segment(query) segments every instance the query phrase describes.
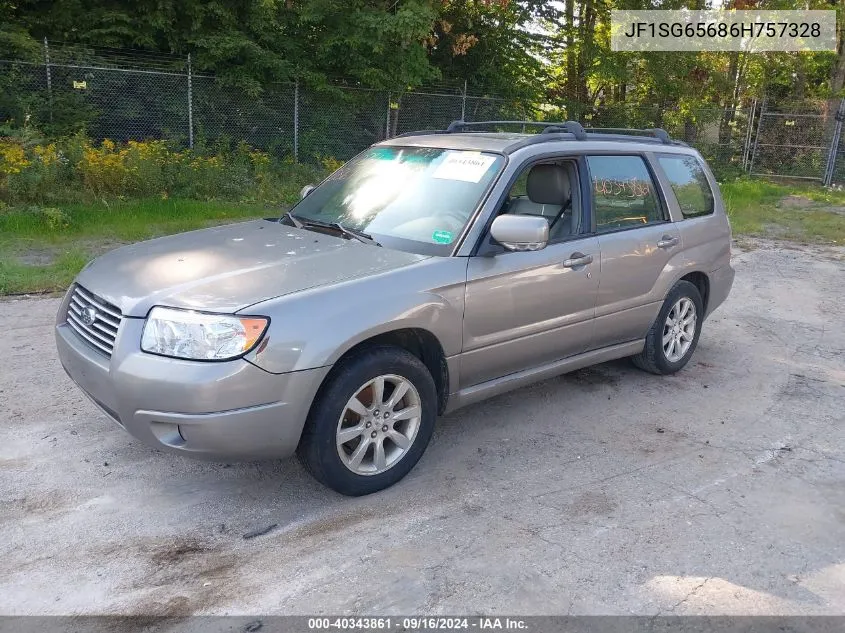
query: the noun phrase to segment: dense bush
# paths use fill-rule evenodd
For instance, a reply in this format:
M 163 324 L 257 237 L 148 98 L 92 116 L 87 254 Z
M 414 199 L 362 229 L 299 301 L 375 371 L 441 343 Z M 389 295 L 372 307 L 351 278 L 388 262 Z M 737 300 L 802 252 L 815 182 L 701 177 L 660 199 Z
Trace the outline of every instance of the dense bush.
M 294 201 L 302 184 L 318 179 L 322 169 L 272 160 L 269 155 L 242 144 L 196 148 L 192 150 L 178 149 L 166 141 L 156 140 L 116 143 L 107 139 L 95 145 L 83 133 L 49 142 L 29 130 L 12 136 L 0 136 L 0 201 L 6 205 L 35 204 L 53 204 L 99 200 L 138 198 L 154 196 L 276 204 Z M 329 158 L 324 163 L 333 165 L 337 162 Z

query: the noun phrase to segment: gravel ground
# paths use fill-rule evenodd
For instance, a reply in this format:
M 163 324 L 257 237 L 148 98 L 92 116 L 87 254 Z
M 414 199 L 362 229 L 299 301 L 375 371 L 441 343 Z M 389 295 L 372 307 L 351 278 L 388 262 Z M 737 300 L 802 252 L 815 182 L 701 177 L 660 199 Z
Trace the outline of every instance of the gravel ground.
M 67 379 L 56 358 L 51 330 L 58 299 L 25 299 L 0 302 L 0 462 L 0 614 L 39 614 L 462 613 L 515 614 L 845 614 L 845 316 L 845 250 L 754 243 L 735 257 L 737 278 L 731 298 L 706 324 L 694 360 L 678 375 L 662 378 L 642 373 L 623 361 L 596 366 L 502 396 L 444 417 L 426 454 L 412 474 L 394 488 L 366 498 L 346 499 L 315 484 L 294 460 L 248 464 L 207 464 L 160 453 L 141 445 L 100 414 Z M 242 535 L 275 524 L 275 530 L 249 540 Z

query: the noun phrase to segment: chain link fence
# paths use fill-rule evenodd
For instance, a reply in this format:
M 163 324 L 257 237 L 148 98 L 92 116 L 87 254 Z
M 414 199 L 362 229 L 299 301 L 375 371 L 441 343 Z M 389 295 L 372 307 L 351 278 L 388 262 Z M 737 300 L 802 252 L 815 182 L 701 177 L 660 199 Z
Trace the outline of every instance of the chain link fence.
M 749 134 L 754 107 L 750 106 L 731 109 L 717 108 L 703 108 L 691 109 L 667 108 L 656 105 L 625 104 L 586 106 L 576 104 L 564 107 L 567 117 L 581 121 L 585 126 L 601 128 L 639 129 L 664 128 L 673 139 L 681 140 L 697 148 L 718 173 L 725 175 L 740 173 L 745 170 L 745 164 L 750 144 Z
M 823 180 L 830 154 L 835 125 L 837 101 L 805 101 L 786 103 L 775 103 L 764 100 L 756 125 L 756 133 L 749 166 L 750 173 L 758 175 L 787 177 L 800 179 Z
M 283 160 L 316 164 L 349 159 L 374 142 L 415 130 L 442 129 L 455 120 L 537 120 L 544 115 L 531 104 L 484 95 L 469 94 L 465 86 L 442 84 L 401 91 L 374 90 L 338 83 L 318 90 L 300 83 L 269 84 L 257 94 L 248 94 L 216 78 L 192 71 L 190 57 L 57 45 L 45 41 L 43 59 L 0 60 L 0 122 L 26 123 L 53 137 L 82 131 L 95 141 L 110 139 L 114 141 L 165 139 L 181 147 L 220 148 L 243 142 Z M 636 104 L 597 105 L 551 104 L 567 118 L 578 120 L 588 127 L 641 129 L 659 127 L 700 150 L 721 177 L 748 172 L 764 176 L 812 179 L 828 184 L 845 182 L 845 143 L 840 132 L 845 100 L 772 103 L 762 99 L 733 109 L 703 108 L 688 110 Z
M 519 111 L 519 106 L 500 98 L 468 94 L 465 86 L 440 85 L 393 92 L 338 84 L 316 89 L 297 83 L 268 84 L 257 94 L 248 94 L 211 76 L 192 72 L 189 56 L 183 59 L 165 55 L 132 57 L 129 53 L 58 46 L 45 42 L 43 61 L 0 60 L 0 123 L 11 120 L 16 125 L 28 124 L 54 138 L 83 130 L 94 142 L 108 139 L 115 141 L 165 139 L 183 147 L 209 147 L 241 142 L 279 158 L 305 162 L 349 159 L 372 143 L 418 129 L 441 129 L 460 117 L 501 119 Z

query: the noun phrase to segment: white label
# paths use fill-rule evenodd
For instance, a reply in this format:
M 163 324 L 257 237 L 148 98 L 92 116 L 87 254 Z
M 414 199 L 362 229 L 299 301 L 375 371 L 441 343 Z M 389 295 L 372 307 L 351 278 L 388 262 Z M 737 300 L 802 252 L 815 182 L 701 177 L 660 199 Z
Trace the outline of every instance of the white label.
M 464 181 L 478 183 L 483 176 L 495 161 L 496 157 L 476 152 L 454 151 L 448 151 L 442 161 L 433 174 L 433 178 Z

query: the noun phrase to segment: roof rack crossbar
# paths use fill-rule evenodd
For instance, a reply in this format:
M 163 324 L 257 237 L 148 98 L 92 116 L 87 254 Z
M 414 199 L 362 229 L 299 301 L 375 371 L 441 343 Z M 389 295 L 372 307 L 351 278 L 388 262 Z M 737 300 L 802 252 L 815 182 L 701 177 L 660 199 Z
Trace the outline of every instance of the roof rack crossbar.
M 456 120 L 449 124 L 446 130 L 447 133 L 452 133 L 459 132 L 471 127 L 475 127 L 501 125 L 543 126 L 544 130 L 540 133 L 562 132 L 560 131 L 571 133 L 579 140 L 583 140 L 584 136 L 584 129 L 579 123 L 574 121 L 558 122 L 515 120 L 500 120 L 474 121 L 470 122 L 461 120 Z
M 586 140 L 586 134 L 585 130 L 581 124 L 575 121 L 567 121 L 561 124 L 555 123 L 549 124 L 542 130 L 541 134 L 547 134 L 563 132 L 570 133 L 578 140 Z
M 474 121 L 454 120 L 449 125 L 446 130 L 447 133 L 459 132 L 470 127 L 474 127 L 509 124 L 514 125 L 548 125 L 548 123 L 542 123 L 529 121 L 513 120 L 498 120 Z
M 446 134 L 447 132 L 443 130 L 435 130 L 419 130 L 402 133 L 389 138 L 401 138 L 413 136 L 424 135 L 442 134 Z

